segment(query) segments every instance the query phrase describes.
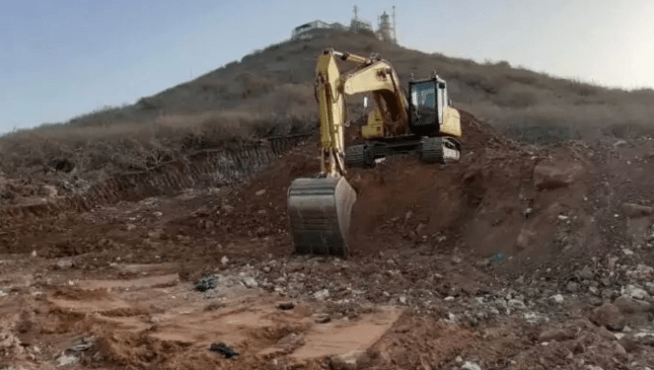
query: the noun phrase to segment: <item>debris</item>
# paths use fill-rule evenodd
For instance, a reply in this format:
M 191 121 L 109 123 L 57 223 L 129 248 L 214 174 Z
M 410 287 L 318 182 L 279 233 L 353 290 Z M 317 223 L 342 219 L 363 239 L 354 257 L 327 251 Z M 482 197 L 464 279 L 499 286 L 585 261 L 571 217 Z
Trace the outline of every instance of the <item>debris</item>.
M 579 289 L 579 284 L 575 282 L 571 281 L 569 282 L 568 282 L 566 286 L 566 290 L 570 293 L 574 293 L 578 291 Z
M 255 194 L 257 196 L 261 196 L 265 194 L 266 193 L 266 189 L 262 189 L 258 190 Z
M 341 355 L 337 355 L 330 357 L 330 370 L 353 370 L 367 368 L 371 360 L 369 355 L 365 351 L 359 350 L 355 350 Z
M 204 292 L 211 289 L 215 288 L 216 284 L 216 280 L 217 280 L 215 275 L 209 275 L 198 280 L 195 284 L 195 289 L 201 292 Z
M 327 289 L 323 289 L 323 290 L 318 291 L 313 294 L 314 298 L 319 299 L 317 300 L 322 300 L 326 299 L 329 295 L 329 291 Z
M 74 263 L 73 259 L 69 258 L 64 258 L 57 260 L 57 261 L 55 265 L 57 269 L 62 270 L 70 269 L 70 268 L 74 267 Z
M 209 349 L 209 350 L 220 354 L 224 356 L 223 357 L 228 359 L 239 355 L 238 351 L 230 347 L 224 343 L 222 342 L 218 342 L 220 343 L 212 343 Z
M 460 369 L 463 370 L 481 370 L 481 367 L 475 363 L 474 362 L 466 361 L 461 367 Z
M 229 258 L 228 260 L 227 256 L 223 256 L 221 260 L 221 264 L 224 266 L 229 262 Z
M 283 310 L 290 310 L 294 308 L 295 306 L 296 305 L 292 302 L 284 302 L 277 305 L 277 308 Z
M 621 293 L 623 295 L 625 295 L 632 298 L 640 300 L 643 300 L 649 297 L 649 294 L 643 289 L 634 285 L 629 284 L 625 287 L 622 288 Z
M 0 297 L 8 296 L 7 295 L 7 294 L 0 290 Z
M 257 281 L 252 277 L 246 277 L 243 279 L 243 283 L 246 287 L 251 288 L 257 288 L 259 285 Z
M 564 299 L 563 295 L 559 294 L 555 295 L 550 298 L 556 303 L 561 303 L 565 300 Z
M 317 315 L 315 321 L 317 323 L 322 324 L 331 322 L 331 318 L 329 315 L 325 314 L 320 314 L 322 315 Z
M 585 266 L 578 274 L 578 277 L 582 279 L 589 280 L 593 279 L 594 275 L 594 273 L 592 270 L 589 266 Z
M 65 366 L 73 365 L 79 361 L 79 359 L 77 356 L 65 354 L 62 354 L 62 355 L 58 357 L 55 361 L 56 361 L 56 366 L 60 367 Z

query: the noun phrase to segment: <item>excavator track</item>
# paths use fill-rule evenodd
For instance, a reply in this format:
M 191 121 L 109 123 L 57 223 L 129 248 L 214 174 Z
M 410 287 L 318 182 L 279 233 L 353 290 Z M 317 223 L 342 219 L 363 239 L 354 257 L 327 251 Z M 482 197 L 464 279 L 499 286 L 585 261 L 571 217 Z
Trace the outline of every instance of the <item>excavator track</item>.
M 427 137 L 422 139 L 422 145 L 420 151 L 422 160 L 426 163 L 433 163 L 446 164 L 458 162 L 460 158 L 460 146 L 452 140 L 448 138 L 438 137 Z
M 331 255 L 346 258 L 349 253 L 348 249 L 347 238 L 349 230 L 351 209 L 356 200 L 356 193 L 344 177 L 323 177 L 321 178 L 298 178 L 293 181 L 288 192 L 288 209 L 295 252 L 299 254 Z

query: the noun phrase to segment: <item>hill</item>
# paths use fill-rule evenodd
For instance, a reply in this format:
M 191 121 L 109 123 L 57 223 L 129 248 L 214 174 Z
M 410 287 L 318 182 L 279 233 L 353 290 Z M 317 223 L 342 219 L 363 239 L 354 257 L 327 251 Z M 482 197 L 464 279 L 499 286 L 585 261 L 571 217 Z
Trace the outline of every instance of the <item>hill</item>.
M 147 170 L 196 150 L 221 147 L 229 143 L 310 130 L 318 123 L 312 85 L 317 55 L 326 47 L 366 55 L 377 53 L 392 63 L 405 84 L 411 73 L 423 77 L 435 70 L 449 82 L 450 95 L 456 107 L 469 111 L 515 139 L 534 144 L 547 144 L 562 140 L 578 139 L 595 140 L 604 136 L 635 137 L 654 134 L 654 109 L 651 105 L 653 90 L 626 91 L 595 86 L 514 67 L 506 62 L 480 64 L 470 60 L 451 58 L 437 53 L 431 54 L 381 42 L 373 36 L 363 33 L 325 31 L 308 40 L 294 40 L 267 47 L 193 80 L 142 99 L 131 105 L 106 109 L 74 118 L 68 122 L 7 134 L 0 139 L 0 170 L 6 174 L 17 173 L 25 174 L 54 170 L 63 163 L 84 179 L 95 180 L 126 172 Z M 360 98 L 352 98 L 350 106 L 354 114 L 358 113 Z

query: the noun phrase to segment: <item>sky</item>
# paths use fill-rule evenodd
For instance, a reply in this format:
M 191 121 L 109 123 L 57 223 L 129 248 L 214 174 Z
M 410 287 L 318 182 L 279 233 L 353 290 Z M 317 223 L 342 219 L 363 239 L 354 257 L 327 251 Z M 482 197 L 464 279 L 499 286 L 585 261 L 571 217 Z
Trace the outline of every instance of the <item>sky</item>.
M 511 64 L 557 76 L 628 89 L 654 87 L 654 3 L 650 0 L 416 0 L 401 2 L 389 0 L 348 0 L 312 1 L 196 0 L 182 1 L 160 0 L 57 0 L 0 0 L 0 133 L 47 123 L 64 122 L 74 117 L 103 107 L 135 103 L 140 97 L 148 96 L 206 73 L 254 51 L 289 38 L 293 27 L 317 19 L 349 25 L 354 4 L 359 7 L 359 17 L 374 23 L 383 11 L 390 13 L 396 4 L 398 42 L 405 47 L 479 61 L 507 61 Z

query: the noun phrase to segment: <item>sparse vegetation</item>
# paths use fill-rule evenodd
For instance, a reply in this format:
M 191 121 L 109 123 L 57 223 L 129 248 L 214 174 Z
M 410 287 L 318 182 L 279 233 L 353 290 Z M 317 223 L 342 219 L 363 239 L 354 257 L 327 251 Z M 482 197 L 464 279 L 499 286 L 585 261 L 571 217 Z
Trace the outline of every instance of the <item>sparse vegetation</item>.
M 374 52 L 391 62 L 399 73 L 404 85 L 412 72 L 416 77 L 429 75 L 433 69 L 449 82 L 450 95 L 456 107 L 467 110 L 494 125 L 514 138 L 535 143 L 543 143 L 580 138 L 591 139 L 604 135 L 619 137 L 654 135 L 654 91 L 650 89 L 626 91 L 551 76 L 512 66 L 507 61 L 478 63 L 470 60 L 448 57 L 438 53 L 427 53 L 382 43 L 370 35 L 346 32 L 316 32 L 312 40 L 292 40 L 272 45 L 189 82 L 176 86 L 150 97 L 144 97 L 134 104 L 117 107 L 107 107 L 72 119 L 68 122 L 9 133 L 0 139 L 0 170 L 7 174 L 17 171 L 42 171 L 60 157 L 72 162 L 79 176 L 92 177 L 124 171 L 144 170 L 193 150 L 215 147 L 268 135 L 275 135 L 315 127 L 317 112 L 313 89 L 316 56 L 326 47 L 367 55 Z

